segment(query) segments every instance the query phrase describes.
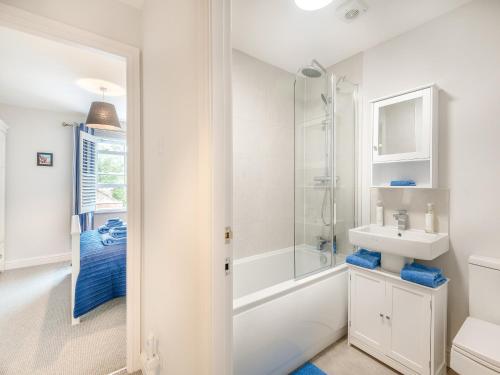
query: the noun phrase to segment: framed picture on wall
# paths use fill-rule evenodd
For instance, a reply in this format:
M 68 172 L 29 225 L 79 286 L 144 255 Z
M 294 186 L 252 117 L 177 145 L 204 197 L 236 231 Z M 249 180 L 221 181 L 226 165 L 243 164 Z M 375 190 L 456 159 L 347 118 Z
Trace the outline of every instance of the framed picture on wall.
M 37 166 L 41 166 L 52 167 L 53 165 L 53 153 L 39 152 L 37 152 Z

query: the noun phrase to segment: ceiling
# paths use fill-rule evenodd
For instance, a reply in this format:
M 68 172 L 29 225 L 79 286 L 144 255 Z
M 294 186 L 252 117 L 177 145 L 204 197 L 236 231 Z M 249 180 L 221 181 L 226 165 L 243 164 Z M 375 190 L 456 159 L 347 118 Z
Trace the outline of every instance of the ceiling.
M 347 22 L 337 16 L 336 9 L 345 0 L 335 0 L 325 8 L 310 12 L 299 9 L 292 0 L 232 0 L 232 29 L 233 47 L 264 61 L 293 73 L 300 67 L 315 58 L 325 66 L 330 66 L 342 60 L 414 28 L 471 1 L 469 0 L 362 0 L 368 7 L 368 11 L 351 22 Z
M 126 63 L 122 58 L 99 51 L 58 42 L 6 28 L 0 26 L 0 51 L 2 51 L 0 61 L 0 103 L 25 107 L 57 111 L 64 111 L 81 113 L 86 115 L 92 101 L 101 100 L 101 95 L 86 91 L 76 84 L 77 79 L 86 78 L 100 79 L 114 83 L 125 88 L 126 84 Z M 126 120 L 126 96 L 117 97 L 106 97 L 105 101 L 113 103 L 116 107 L 120 120 Z

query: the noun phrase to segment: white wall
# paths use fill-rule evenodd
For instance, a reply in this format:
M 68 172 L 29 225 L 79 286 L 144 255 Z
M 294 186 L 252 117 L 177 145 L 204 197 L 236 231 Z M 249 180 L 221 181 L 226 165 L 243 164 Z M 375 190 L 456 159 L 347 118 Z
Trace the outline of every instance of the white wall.
M 500 180 L 500 148 L 497 143 L 500 138 L 500 68 L 500 2 L 493 0 L 476 0 L 465 6 L 365 52 L 363 62 L 363 77 L 364 95 L 367 100 L 433 82 L 439 86 L 439 124 L 439 179 L 440 187 L 450 188 L 450 228 L 451 250 L 432 263 L 444 269 L 446 275 L 451 278 L 448 310 L 449 322 L 449 344 L 468 313 L 468 280 L 467 259 L 470 254 L 478 254 L 500 257 L 498 229 L 500 225 L 500 199 L 498 195 Z M 369 206 L 365 201 L 364 219 L 367 223 Z M 365 176 L 369 178 L 368 159 L 365 157 Z M 370 144 L 365 131 L 365 151 Z M 369 119 L 365 119 L 365 126 L 369 128 Z M 365 114 L 369 108 L 365 101 Z
M 70 252 L 70 221 L 72 201 L 72 178 L 73 146 L 72 129 L 61 127 L 62 121 L 84 121 L 80 114 L 55 112 L 31 109 L 0 104 L 0 116 L 9 127 L 7 136 L 6 177 L 6 266 L 14 266 L 25 259 L 51 256 Z M 36 167 L 36 152 L 54 152 L 54 167 Z
M 200 234 L 209 232 L 209 223 L 200 224 L 201 207 L 209 207 L 210 184 L 208 180 L 210 160 L 207 156 L 210 140 L 202 137 L 206 132 L 206 116 L 201 114 L 200 103 L 208 103 L 206 96 L 200 98 L 200 86 L 207 85 L 207 71 L 201 48 L 208 46 L 205 38 L 208 28 L 206 24 L 207 4 L 206 0 L 186 0 L 180 1 L 146 0 L 143 12 L 115 0 L 0 0 L 5 3 L 135 46 L 144 46 L 142 58 L 143 104 L 143 168 L 144 192 L 143 209 L 144 231 L 142 278 L 141 329 L 143 346 L 148 333 L 153 332 L 159 340 L 159 349 L 161 361 L 161 374 L 206 374 L 210 371 L 209 342 L 209 325 L 211 321 L 209 306 L 210 284 L 208 277 L 210 270 L 210 257 L 209 238 Z M 201 143 L 205 144 L 205 154 L 200 153 Z
M 128 44 L 135 46 L 140 47 L 141 43 L 141 37 L 142 11 L 117 0 L 4 0 L 0 0 L 0 2 L 23 9 L 30 12 L 61 22 Z
M 201 92 L 207 80 L 206 60 L 203 51 L 207 30 L 204 17 L 206 2 L 201 0 L 168 1 L 160 0 L 146 0 L 144 10 L 143 63 L 143 122 L 144 230 L 142 298 L 142 328 L 143 341 L 151 331 L 158 337 L 161 374 L 207 374 L 210 370 L 208 355 L 209 342 L 207 328 L 211 321 L 208 299 L 211 294 L 211 282 L 205 277 L 211 268 L 209 237 L 203 235 L 210 227 L 210 223 L 201 220 L 202 209 L 209 201 L 202 198 L 210 191 L 210 182 L 202 177 L 209 168 L 210 159 L 200 151 L 201 145 L 208 140 L 203 137 L 207 122 L 202 109 L 208 98 Z
M 233 50 L 232 73 L 233 81 L 233 205 L 234 242 L 233 247 L 235 259 L 293 246 L 294 241 L 294 217 L 293 213 L 294 201 L 293 183 L 294 175 L 294 75 L 256 59 L 238 50 Z

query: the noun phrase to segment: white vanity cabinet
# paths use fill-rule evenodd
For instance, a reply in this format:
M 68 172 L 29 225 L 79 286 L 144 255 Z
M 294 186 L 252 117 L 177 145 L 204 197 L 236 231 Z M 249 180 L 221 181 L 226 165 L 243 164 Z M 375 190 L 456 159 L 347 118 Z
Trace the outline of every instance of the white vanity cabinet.
M 398 275 L 380 270 L 369 270 L 349 265 L 349 344 L 361 349 L 404 374 L 439 375 L 446 373 L 445 351 L 446 345 L 446 317 L 447 283 L 435 289 L 404 281 Z

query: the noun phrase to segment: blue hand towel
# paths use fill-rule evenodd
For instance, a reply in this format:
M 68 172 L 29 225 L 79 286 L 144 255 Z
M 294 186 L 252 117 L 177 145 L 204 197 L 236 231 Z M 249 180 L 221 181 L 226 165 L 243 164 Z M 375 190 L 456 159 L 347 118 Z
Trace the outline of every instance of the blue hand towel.
M 415 263 L 405 265 L 401 271 L 401 279 L 423 285 L 428 287 L 435 288 L 441 285 L 447 281 L 447 279 L 439 268 L 429 267 L 421 264 Z
M 103 245 L 106 246 L 114 245 L 119 244 L 125 244 L 127 243 L 127 239 L 126 237 L 120 238 L 115 238 L 113 237 L 107 233 L 103 235 L 102 234 L 101 238 Z
M 416 185 L 415 181 L 411 180 L 393 180 L 390 182 L 390 186 L 416 186 Z
M 360 249 L 360 250 L 350 255 L 346 258 L 346 262 L 354 265 L 366 268 L 372 269 L 376 268 L 380 266 L 381 256 L 381 252 L 375 252 L 369 251 L 365 249 Z

